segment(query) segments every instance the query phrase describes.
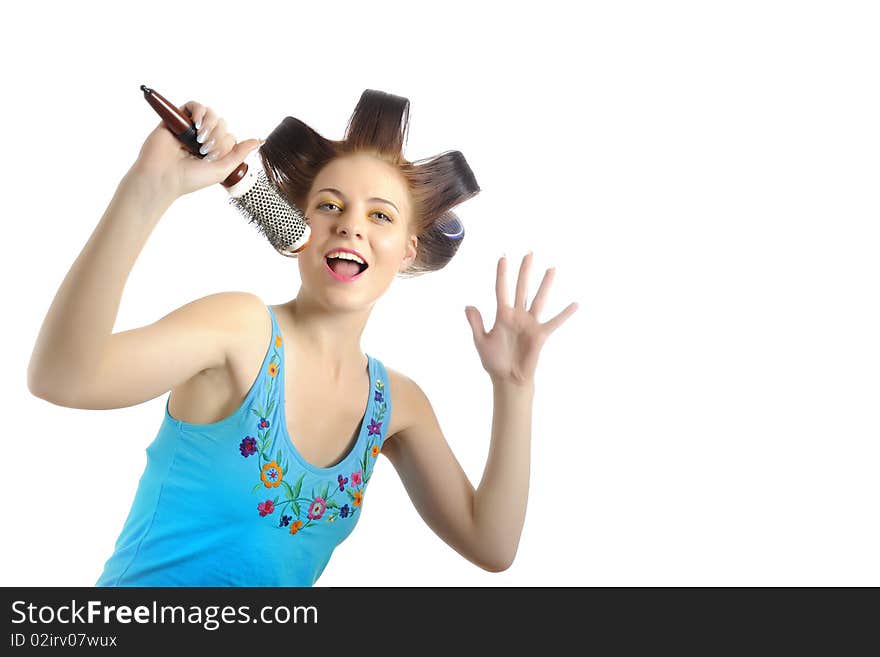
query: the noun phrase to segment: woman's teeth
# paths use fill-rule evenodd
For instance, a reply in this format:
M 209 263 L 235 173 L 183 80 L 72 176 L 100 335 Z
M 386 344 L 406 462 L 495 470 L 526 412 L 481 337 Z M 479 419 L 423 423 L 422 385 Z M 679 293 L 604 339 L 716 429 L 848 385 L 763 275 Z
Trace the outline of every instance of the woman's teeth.
M 351 260 L 333 257 L 335 258 L 326 258 L 325 261 L 329 269 L 338 276 L 345 279 L 350 279 L 356 277 L 366 269 L 366 265 L 361 265 Z

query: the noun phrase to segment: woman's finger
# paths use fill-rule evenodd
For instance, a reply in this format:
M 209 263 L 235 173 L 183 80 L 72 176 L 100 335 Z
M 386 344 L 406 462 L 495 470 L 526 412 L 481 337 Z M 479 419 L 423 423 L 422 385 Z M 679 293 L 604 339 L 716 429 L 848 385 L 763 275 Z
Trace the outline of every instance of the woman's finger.
M 506 280 L 506 256 L 502 256 L 498 262 L 496 273 L 496 294 L 497 304 L 499 308 L 509 305 Z
M 226 124 L 224 118 L 218 118 L 213 128 L 207 134 L 199 149 L 200 154 L 206 156 L 213 152 L 218 154 L 212 159 L 217 159 L 224 156 L 235 145 L 234 140 L 231 145 L 228 142 L 228 134 L 226 131 Z
M 573 302 L 556 316 L 542 325 L 545 329 L 548 335 L 554 331 L 572 314 L 577 310 L 578 306 L 577 302 Z
M 226 136 L 228 133 L 228 127 L 224 118 L 218 116 L 217 122 L 216 122 L 211 134 L 213 136 Z
M 180 109 L 189 115 L 192 121 L 195 124 L 197 132 L 201 128 L 201 124 L 205 115 L 206 107 L 200 103 L 193 101 L 189 101 L 180 108 Z
M 236 144 L 234 137 L 230 134 L 226 134 L 218 141 L 213 137 L 205 144 L 214 142 L 211 148 L 207 152 L 204 159 L 208 161 L 212 161 L 226 156 L 233 149 Z
M 198 132 L 196 138 L 199 144 L 205 144 L 209 139 L 209 135 L 219 121 L 219 117 L 213 109 L 207 106 L 202 122 L 201 128 Z
M 514 307 L 525 310 L 528 290 L 528 276 L 533 254 L 530 250 L 524 257 L 521 263 L 516 288 Z
M 465 311 L 466 317 L 472 329 L 475 342 L 478 342 L 485 338 L 486 333 L 481 314 L 477 308 L 472 306 L 466 306 Z
M 534 298 L 529 312 L 537 319 L 542 311 L 551 282 L 555 273 L 555 267 L 547 269 Z

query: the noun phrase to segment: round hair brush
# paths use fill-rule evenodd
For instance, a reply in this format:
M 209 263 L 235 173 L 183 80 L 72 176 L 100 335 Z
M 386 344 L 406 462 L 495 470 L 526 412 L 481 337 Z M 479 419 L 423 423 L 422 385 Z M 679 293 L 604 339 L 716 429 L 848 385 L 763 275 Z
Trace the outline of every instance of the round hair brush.
M 253 223 L 279 253 L 289 257 L 296 257 L 308 244 L 311 234 L 303 212 L 296 206 L 288 202 L 268 177 L 261 165 L 255 169 L 243 162 L 221 183 L 230 195 L 229 204 L 235 207 L 249 222 Z M 196 138 L 197 132 L 190 119 L 155 90 L 141 85 L 145 98 L 162 119 L 164 124 L 181 143 L 196 157 L 204 157 L 199 151 L 200 145 Z

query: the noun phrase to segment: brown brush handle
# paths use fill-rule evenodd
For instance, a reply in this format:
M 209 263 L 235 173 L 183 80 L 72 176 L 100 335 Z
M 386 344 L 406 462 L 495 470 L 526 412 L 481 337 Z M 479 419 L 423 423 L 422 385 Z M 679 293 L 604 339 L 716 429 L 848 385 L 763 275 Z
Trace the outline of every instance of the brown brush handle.
M 192 121 L 175 106 L 153 89 L 141 85 L 141 89 L 147 102 L 151 105 L 160 117 L 164 124 L 181 143 L 194 155 L 200 158 L 205 157 L 199 151 L 201 146 L 196 139 L 197 132 Z M 248 166 L 243 161 L 221 184 L 228 188 L 240 181 L 248 171 Z

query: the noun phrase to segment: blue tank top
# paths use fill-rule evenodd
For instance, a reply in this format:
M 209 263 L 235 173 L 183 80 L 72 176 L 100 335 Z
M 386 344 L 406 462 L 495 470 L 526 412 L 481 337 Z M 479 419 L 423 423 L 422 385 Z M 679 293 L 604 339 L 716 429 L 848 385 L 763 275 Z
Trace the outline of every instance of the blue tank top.
M 371 387 L 356 444 L 340 463 L 324 469 L 307 462 L 298 452 L 288 436 L 284 411 L 284 342 L 273 311 L 267 305 L 274 329 L 259 375 L 239 408 L 232 415 L 211 424 L 193 424 L 174 419 L 169 413 L 167 398 L 164 417 L 157 436 L 146 449 L 147 461 L 130 512 L 96 586 L 312 586 L 323 572 L 334 550 L 353 530 L 362 512 L 366 489 L 386 435 L 392 407 L 384 365 L 367 353 Z

